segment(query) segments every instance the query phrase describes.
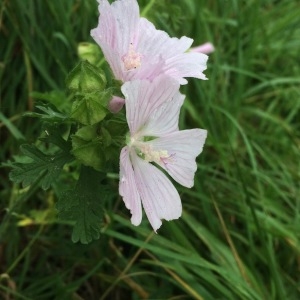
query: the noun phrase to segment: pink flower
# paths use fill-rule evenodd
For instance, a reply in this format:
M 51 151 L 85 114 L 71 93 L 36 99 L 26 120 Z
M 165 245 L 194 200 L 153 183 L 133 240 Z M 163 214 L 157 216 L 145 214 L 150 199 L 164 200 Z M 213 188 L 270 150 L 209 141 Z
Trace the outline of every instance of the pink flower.
M 161 167 L 175 180 L 183 186 L 192 187 L 194 183 L 194 175 L 197 168 L 195 159 L 201 153 L 207 134 L 207 130 L 195 129 L 178 131 L 179 111 L 185 97 L 179 93 L 179 83 L 173 79 L 163 75 L 150 82 L 145 80 L 138 80 L 125 83 L 122 87 L 122 91 L 126 99 L 126 116 L 130 131 L 127 144 L 121 151 L 120 160 L 120 175 L 119 192 L 132 215 L 131 222 L 136 226 L 140 224 L 142 219 L 142 205 L 151 225 L 155 231 L 162 225 L 161 219 L 170 220 L 180 218 L 182 211 L 181 201 L 177 191 L 169 179 L 157 166 Z
M 207 54 L 209 54 L 215 51 L 215 49 L 213 45 L 214 44 L 212 44 L 208 42 L 206 43 L 205 43 L 201 45 L 194 47 L 190 48 L 190 51 L 193 52 L 197 52 Z
M 91 31 L 91 35 L 100 46 L 117 80 L 125 82 L 137 79 L 145 79 L 152 80 L 162 73 L 167 74 L 175 79 L 181 84 L 186 84 L 187 80 L 183 77 L 193 77 L 201 79 L 207 79 L 202 72 L 206 69 L 207 56 L 205 54 L 193 52 L 186 52 L 192 44 L 193 40 L 184 36 L 180 38 L 170 38 L 166 32 L 156 29 L 153 24 L 144 18 L 140 18 L 138 4 L 136 0 L 117 0 L 110 5 L 107 0 L 98 0 L 100 14 L 98 27 Z

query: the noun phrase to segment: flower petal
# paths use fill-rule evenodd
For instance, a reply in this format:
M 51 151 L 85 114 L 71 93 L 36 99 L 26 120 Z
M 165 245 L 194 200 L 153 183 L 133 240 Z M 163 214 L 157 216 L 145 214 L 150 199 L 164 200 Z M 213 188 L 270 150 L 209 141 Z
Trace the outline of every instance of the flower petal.
M 100 13 L 98 26 L 90 32 L 92 36 L 100 46 L 103 41 L 106 44 L 121 55 L 124 55 L 128 50 L 130 43 L 134 43 L 136 41 L 134 39 L 137 34 L 138 30 L 139 16 L 139 9 L 138 4 L 136 0 L 121 0 L 115 1 L 110 5 L 107 0 L 98 0 L 99 4 L 99 13 Z
M 164 64 L 159 64 L 162 66 L 161 73 L 167 74 L 177 80 L 181 84 L 186 84 L 187 80 L 182 77 L 195 77 L 201 79 L 207 79 L 205 75 L 202 73 L 206 68 L 206 63 L 208 58 L 205 54 L 199 53 L 185 53 L 190 47 L 193 41 L 192 39 L 184 36 L 179 39 L 177 38 L 171 38 L 166 32 L 156 29 L 152 23 L 142 17 L 139 24 L 140 32 L 137 47 L 138 52 L 143 53 L 144 59 L 148 64 L 155 64 L 160 56 L 164 59 Z M 134 77 L 137 78 L 146 78 L 144 77 Z
M 161 30 L 157 30 L 154 25 L 145 18 L 141 18 L 139 22 L 139 26 L 140 28 L 139 33 L 138 46 L 137 50 L 141 53 L 147 57 L 148 61 L 155 61 L 160 55 L 165 59 L 172 57 L 184 52 L 189 49 L 193 42 L 193 40 L 189 38 L 184 36 L 179 39 L 175 37 L 171 38 L 167 33 Z
M 99 43 L 97 44 L 101 45 L 101 48 L 104 55 L 111 68 L 112 71 L 116 79 L 121 80 L 123 81 L 124 79 L 123 65 L 120 54 L 119 53 L 112 49 L 109 45 L 104 42 L 101 42 L 101 44 Z M 95 36 L 93 36 L 96 41 Z
M 116 27 L 118 31 L 118 47 L 119 53 L 124 55 L 128 50 L 130 44 L 135 45 L 138 32 L 138 26 L 140 17 L 139 8 L 138 4 L 136 0 L 117 0 L 119 1 L 114 1 L 111 5 L 112 10 L 116 21 Z
M 143 129 L 141 130 L 140 134 L 144 136 L 161 136 L 178 130 L 178 123 L 179 119 L 180 109 L 183 103 L 185 96 L 177 92 L 173 98 L 160 105 L 150 116 L 148 120 Z
M 144 80 L 138 80 L 127 82 L 122 86 L 121 90 L 125 97 L 126 109 L 126 116 L 130 131 L 132 136 L 145 125 L 148 121 L 152 113 L 159 107 L 164 103 L 171 100 L 178 92 L 179 88 L 179 84 L 174 80 L 168 76 L 162 75 L 154 79 L 152 82 Z
M 141 197 L 144 209 L 151 225 L 156 233 L 162 224 L 161 219 L 170 220 L 176 219 L 180 217 L 182 213 L 182 207 L 180 198 L 178 193 L 174 186 L 162 171 L 151 164 L 138 157 L 136 153 L 132 151 L 132 160 L 134 169 L 135 179 L 139 193 Z
M 167 68 L 164 72 L 175 79 L 177 79 L 180 84 L 185 84 L 188 82 L 182 77 L 193 77 L 205 80 L 207 79 L 203 71 L 207 68 L 206 64 L 208 59 L 208 56 L 202 53 L 192 52 L 181 54 L 168 59 L 166 62 Z
M 122 60 L 122 56 L 126 54 L 128 51 L 130 44 L 135 44 L 138 32 L 139 14 L 139 8 L 136 0 L 119 0 L 114 2 L 110 5 L 107 0 L 99 0 L 99 10 L 100 14 L 97 28 L 91 30 L 91 35 L 101 48 L 116 78 L 120 80 L 126 80 L 126 74 Z
M 194 184 L 194 176 L 197 169 L 197 165 L 195 160 L 198 155 L 202 152 L 203 146 L 205 142 L 207 134 L 207 130 L 197 129 L 193 129 L 189 130 L 185 130 L 174 132 L 162 137 L 146 142 L 151 145 L 153 151 L 167 151 L 171 158 L 164 159 L 166 158 L 161 159 L 159 165 L 167 171 L 172 178 L 182 185 L 191 188 Z
M 139 68 L 128 71 L 123 75 L 123 81 L 130 81 L 139 79 L 143 79 L 151 81 L 157 77 L 163 74 L 164 74 L 164 70 L 166 67 L 166 61 L 161 56 L 154 60 L 153 61 L 149 60 L 143 54 L 142 58 L 142 62 L 140 67 Z
M 142 212 L 141 201 L 139 193 L 137 189 L 135 180 L 134 175 L 134 170 L 133 170 L 129 155 L 129 151 L 128 147 L 124 147 L 121 151 L 120 158 L 120 175 L 119 188 L 119 192 L 122 197 L 126 207 L 130 210 L 131 214 L 132 214 L 131 221 L 133 225 L 137 226 L 141 223 L 142 217 Z

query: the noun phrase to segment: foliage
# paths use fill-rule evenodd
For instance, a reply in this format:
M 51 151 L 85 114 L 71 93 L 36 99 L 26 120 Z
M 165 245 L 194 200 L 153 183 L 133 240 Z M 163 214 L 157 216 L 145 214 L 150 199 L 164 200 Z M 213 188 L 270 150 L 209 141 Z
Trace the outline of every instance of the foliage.
M 75 222 L 75 224 L 72 235 L 72 241 L 77 242 L 79 241 L 84 244 L 89 244 L 92 240 L 99 239 L 100 235 L 103 211 L 101 204 L 101 198 L 108 196 L 104 186 L 101 186 L 101 174 L 93 170 L 92 168 L 82 167 L 79 179 L 76 185 L 75 189 L 66 191 L 63 193 L 57 203 L 56 207 L 59 212 L 58 216 L 63 220 L 69 220 Z
M 32 145 L 25 144 L 20 147 L 22 153 L 28 157 L 30 157 L 33 161 L 29 163 L 21 163 L 15 162 L 10 165 L 13 169 L 10 173 L 10 179 L 17 183 L 22 183 L 22 187 L 26 187 L 32 184 L 42 176 L 41 185 L 44 190 L 47 190 L 55 179 L 58 177 L 64 165 L 72 159 L 69 153 L 62 153 L 54 155 L 48 155 L 40 151 L 36 146 Z
M 99 185 L 91 183 L 99 192 L 99 202 L 95 198 L 86 208 L 91 217 L 86 220 L 103 225 L 100 238 L 89 245 L 73 244 L 69 239 L 70 226 L 74 225 L 74 213 L 84 217 L 84 211 L 75 210 L 84 184 L 75 183 L 80 176 L 78 165 L 71 160 L 61 169 L 59 180 L 52 181 L 52 191 L 40 189 L 41 180 L 24 189 L 8 180 L 9 168 L 1 167 L 0 246 L 0 298 L 37 299 L 180 299 L 299 299 L 299 185 L 300 105 L 298 52 L 300 47 L 299 34 L 299 6 L 297 0 L 269 1 L 225 1 L 183 0 L 179 2 L 141 0 L 144 14 L 161 28 L 176 36 L 184 35 L 193 37 L 196 45 L 208 40 L 214 43 L 217 51 L 210 55 L 206 76 L 210 79 L 204 82 L 194 81 L 181 91 L 188 96 L 181 117 L 181 129 L 199 127 L 208 129 L 209 134 L 206 147 L 198 162 L 199 167 L 193 190 L 180 189 L 184 210 L 183 218 L 172 222 L 165 222 L 158 234 L 153 234 L 146 222 L 137 228 L 131 225 L 128 212 L 119 198 L 117 173 L 108 173 L 105 178 L 99 175 Z M 117 156 L 126 127 L 122 118 L 117 120 L 108 115 L 104 117 L 103 127 L 89 124 L 76 127 L 67 112 L 74 101 L 74 94 L 64 90 L 66 75 L 78 61 L 76 50 L 79 41 L 91 42 L 89 35 L 90 29 L 96 26 L 98 14 L 96 1 L 42 1 L 2 0 L 0 11 L 0 48 L 1 111 L 0 115 L 1 163 L 19 153 L 19 148 L 25 137 L 31 144 L 24 149 L 36 162 L 26 159 L 27 167 L 35 163 L 46 164 L 53 155 L 65 153 L 62 144 L 67 145 L 69 155 L 76 156 L 73 144 L 79 147 L 91 143 L 100 143 L 104 137 L 107 148 L 104 155 Z M 86 125 L 96 128 L 91 138 L 82 142 L 80 132 Z M 73 235 L 74 240 L 89 241 L 90 237 L 80 231 Z M 109 199 L 101 188 L 102 179 L 111 189 Z M 56 205 L 60 213 L 68 214 L 69 220 L 56 219 Z M 50 134 L 52 125 L 59 126 L 59 139 Z M 43 123 L 43 140 L 33 143 Z M 67 197 L 70 207 L 60 207 L 60 197 Z M 119 137 L 118 145 L 109 145 L 109 136 Z M 38 111 L 32 111 L 37 98 L 41 100 Z M 20 118 L 26 112 L 35 118 Z M 97 230 L 90 233 L 98 238 Z M 66 125 L 60 126 L 63 119 Z

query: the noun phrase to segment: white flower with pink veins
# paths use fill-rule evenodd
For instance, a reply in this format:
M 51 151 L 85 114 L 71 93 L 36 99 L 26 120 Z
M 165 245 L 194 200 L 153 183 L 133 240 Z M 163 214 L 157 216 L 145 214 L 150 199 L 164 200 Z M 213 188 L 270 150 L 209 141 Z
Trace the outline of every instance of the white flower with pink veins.
M 126 116 L 130 131 L 127 140 L 127 145 L 122 149 L 120 157 L 120 173 L 119 192 L 132 215 L 131 222 L 136 226 L 140 224 L 142 219 L 142 205 L 154 231 L 160 228 L 163 219 L 170 220 L 179 218 L 182 213 L 182 207 L 179 195 L 173 184 L 160 168 L 164 169 L 174 180 L 186 187 L 192 187 L 194 183 L 194 177 L 197 167 L 195 159 L 201 153 L 207 134 L 206 130 L 199 129 L 183 130 L 179 131 L 178 127 L 179 113 L 185 96 L 179 93 L 179 83 L 170 77 L 163 75 L 150 82 L 145 80 L 137 80 L 125 83 L 121 88 L 126 100 Z
M 185 77 L 193 77 L 201 79 L 207 79 L 202 72 L 206 69 L 207 55 L 199 52 L 185 52 L 191 47 L 193 40 L 184 36 L 179 39 L 170 37 L 166 32 L 156 29 L 153 24 L 146 19 L 140 17 L 138 4 L 136 0 L 117 0 L 111 4 L 106 0 L 98 0 L 100 16 L 98 26 L 91 31 L 91 35 L 100 46 L 114 74 L 115 78 L 124 82 L 131 81 L 137 79 L 145 79 L 152 80 L 161 74 L 167 74 L 176 80 L 181 84 L 187 84 Z

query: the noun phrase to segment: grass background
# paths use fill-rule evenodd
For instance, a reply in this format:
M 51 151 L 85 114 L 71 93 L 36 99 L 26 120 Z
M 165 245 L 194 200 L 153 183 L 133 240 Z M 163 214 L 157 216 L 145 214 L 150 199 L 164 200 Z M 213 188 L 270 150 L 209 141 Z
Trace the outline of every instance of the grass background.
M 73 244 L 70 239 L 70 226 L 55 219 L 55 205 L 58 188 L 45 192 L 35 186 L 25 190 L 9 181 L 7 168 L 0 168 L 0 241 L 0 298 L 7 299 L 245 299 L 300 299 L 299 244 L 300 221 L 300 69 L 299 65 L 300 37 L 299 0 L 215 0 L 139 1 L 143 14 L 159 27 L 173 36 L 187 35 L 195 40 L 195 45 L 208 41 L 212 41 L 217 50 L 210 56 L 207 72 L 208 81 L 189 80 L 189 85 L 183 88 L 187 98 L 181 114 L 181 128 L 207 128 L 209 135 L 204 151 L 199 158 L 194 188 L 188 189 L 179 187 L 184 209 L 182 218 L 172 222 L 165 222 L 157 235 L 153 234 L 146 219 L 140 227 L 131 226 L 130 217 L 121 199 L 116 195 L 113 203 L 106 203 L 107 213 L 101 239 L 88 245 Z M 39 133 L 39 123 L 35 120 L 21 117 L 23 113 L 33 109 L 34 101 L 30 92 L 64 91 L 64 78 L 78 60 L 76 47 L 80 41 L 91 41 L 89 31 L 97 25 L 98 14 L 96 1 L 70 0 L 66 1 L 0 0 L 0 142 L 0 160 L 3 162 L 19 154 L 19 147 L 25 139 L 33 143 Z M 118 183 L 116 179 L 112 184 L 117 188 Z

